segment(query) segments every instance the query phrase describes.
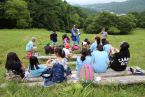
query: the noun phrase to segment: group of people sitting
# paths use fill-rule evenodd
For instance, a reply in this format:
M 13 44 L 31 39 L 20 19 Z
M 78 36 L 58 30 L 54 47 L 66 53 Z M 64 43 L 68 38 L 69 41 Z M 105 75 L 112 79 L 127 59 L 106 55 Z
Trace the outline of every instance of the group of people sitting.
M 24 65 L 23 64 L 20 60 L 16 53 L 12 52 L 8 53 L 5 66 L 6 70 L 6 76 L 7 74 L 6 78 L 9 80 L 14 79 L 18 80 L 17 79 L 25 80 L 29 78 L 38 77 L 39 77 L 46 71 L 50 68 L 57 69 L 53 67 L 55 66 L 53 65 L 61 65 L 64 70 L 64 71 L 69 72 L 67 70 L 69 69 L 67 63 L 67 61 L 65 57 L 65 52 L 60 48 L 56 48 L 54 52 L 56 57 L 55 58 L 54 60 L 50 59 L 47 60 L 46 64 L 40 64 L 36 56 L 31 56 L 29 59 L 29 65 L 27 67 Z M 53 71 L 56 72 L 56 70 Z M 69 75 L 68 73 L 66 74 Z M 65 75 L 64 76 L 65 78 Z
M 71 49 L 72 49 L 69 43 L 67 35 L 64 35 L 63 38 L 63 46 L 59 47 L 60 46 L 56 46 L 53 52 L 55 56 L 55 59 L 48 59 L 46 63 L 47 64 L 40 64 L 36 56 L 32 55 L 28 57 L 29 61 L 29 65 L 27 66 L 23 65 L 16 53 L 12 52 L 8 53 L 5 66 L 7 73 L 6 72 L 7 76 L 6 78 L 9 80 L 12 79 L 18 79 L 24 80 L 33 77 L 39 77 L 43 75 L 44 74 L 49 73 L 49 77 L 47 74 L 47 78 L 48 78 L 52 79 L 48 81 L 53 82 L 62 82 L 68 78 L 71 74 L 71 70 L 67 63 L 67 58 L 69 58 L 72 56 Z M 120 48 L 119 50 L 113 47 L 109 42 L 106 37 L 107 37 L 107 34 L 106 33 L 102 33 L 103 37 L 101 41 L 101 37 L 97 36 L 93 39 L 96 40 L 92 43 L 87 39 L 85 39 L 82 43 L 81 55 L 77 57 L 76 62 L 76 68 L 78 75 L 82 74 L 82 70 L 84 65 L 90 65 L 92 68 L 94 73 L 102 73 L 106 72 L 108 68 L 110 68 L 116 71 L 123 71 L 126 69 L 128 62 L 130 58 L 129 45 L 127 42 L 123 42 L 120 44 Z M 33 42 L 34 43 L 36 39 L 33 37 L 31 41 L 27 44 L 26 49 L 27 53 L 31 53 L 31 55 L 34 48 L 35 50 Z M 56 45 L 55 41 L 53 44 Z
M 111 46 L 107 40 L 103 41 L 104 43 L 105 44 L 101 43 L 100 44 L 100 38 L 98 36 L 96 37 L 95 38 L 96 41 L 90 45 L 90 49 L 88 49 L 89 46 L 88 45 L 83 48 L 81 52 L 81 56 L 77 58 L 77 68 L 76 68 L 78 72 L 80 71 L 82 66 L 85 64 L 91 64 L 95 73 L 101 73 L 106 72 L 108 68 L 111 68 L 116 71 L 124 71 L 126 69 L 128 62 L 130 58 L 129 45 L 127 42 L 123 42 L 120 44 L 120 48 L 119 50 Z

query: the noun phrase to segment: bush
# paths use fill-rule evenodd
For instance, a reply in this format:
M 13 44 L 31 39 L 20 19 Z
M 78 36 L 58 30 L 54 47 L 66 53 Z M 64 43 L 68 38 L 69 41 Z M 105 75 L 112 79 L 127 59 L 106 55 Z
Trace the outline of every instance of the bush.
M 117 28 L 113 26 L 114 27 L 110 27 L 108 32 L 110 33 L 108 34 L 119 34 L 120 32 L 121 31 Z
M 84 32 L 87 33 L 92 33 L 96 34 L 100 33 L 100 32 L 103 27 L 110 29 L 110 33 L 113 34 L 128 34 L 132 29 L 136 27 L 136 20 L 135 16 L 134 16 L 130 14 L 121 16 L 116 16 L 118 15 L 114 14 L 103 12 L 104 13 L 100 13 L 98 14 L 93 17 L 91 17 L 87 18 L 84 24 Z

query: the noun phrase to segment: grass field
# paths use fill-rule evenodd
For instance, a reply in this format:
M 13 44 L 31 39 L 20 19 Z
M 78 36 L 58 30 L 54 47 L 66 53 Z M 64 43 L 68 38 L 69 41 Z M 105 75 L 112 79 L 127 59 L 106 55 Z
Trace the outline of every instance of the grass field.
M 79 85 L 69 85 L 64 83 L 64 84 L 57 85 L 53 87 L 49 88 L 45 88 L 37 86 L 35 87 L 31 87 L 21 86 L 15 82 L 9 82 L 9 83 L 8 87 L 4 88 L 0 88 L 0 97 L 145 97 L 145 89 L 143 84 L 131 85 L 120 85 L 96 86 L 91 85 L 87 87 L 84 88 Z M 43 43 L 47 40 L 49 41 L 49 34 L 51 33 L 46 30 L 42 29 L 36 29 L 20 30 L 16 29 L 10 30 L 5 29 L 7 30 L 0 30 L 0 79 L 0 83 L 6 82 L 5 81 L 5 68 L 4 70 L 5 61 L 7 53 L 12 51 L 17 53 L 20 58 L 24 64 L 28 64 L 28 60 L 24 59 L 26 55 L 25 48 L 26 43 L 30 40 L 33 35 L 37 38 L 37 45 L 39 49 L 38 50 L 42 56 L 43 54 L 44 56 L 43 47 L 44 47 Z M 121 41 L 125 41 L 129 42 L 130 45 L 131 59 L 129 63 L 129 66 L 139 66 L 145 69 L 145 37 L 144 39 L 145 34 L 145 30 L 143 29 L 134 29 L 136 30 L 132 31 L 130 35 L 117 35 L 115 36 L 109 35 L 109 40 L 112 45 L 118 48 Z M 88 37 L 91 42 L 95 36 L 94 34 L 82 34 L 81 36 L 81 40 Z M 59 43 L 61 43 L 61 37 L 63 33 L 58 33 L 59 39 Z

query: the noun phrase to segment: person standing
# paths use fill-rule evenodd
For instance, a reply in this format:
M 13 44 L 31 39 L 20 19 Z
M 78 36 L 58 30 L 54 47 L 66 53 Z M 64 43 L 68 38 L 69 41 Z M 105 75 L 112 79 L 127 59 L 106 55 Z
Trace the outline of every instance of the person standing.
M 78 45 L 80 41 L 80 37 L 81 33 L 79 29 L 77 29 L 77 41 Z
M 73 46 L 77 45 L 77 29 L 75 25 L 74 25 L 72 29 L 71 30 L 71 34 L 72 36 L 71 37 L 73 42 Z
M 107 38 L 108 34 L 108 28 L 103 28 L 101 35 L 102 33 L 102 44 L 103 46 Z

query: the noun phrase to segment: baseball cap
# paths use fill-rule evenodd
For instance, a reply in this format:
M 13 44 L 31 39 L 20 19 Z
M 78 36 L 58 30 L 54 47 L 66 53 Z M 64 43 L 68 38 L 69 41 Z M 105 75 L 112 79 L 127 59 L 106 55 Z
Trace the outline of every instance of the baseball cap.
M 70 48 L 70 44 L 68 43 L 66 43 L 65 46 L 65 48 L 69 49 Z

